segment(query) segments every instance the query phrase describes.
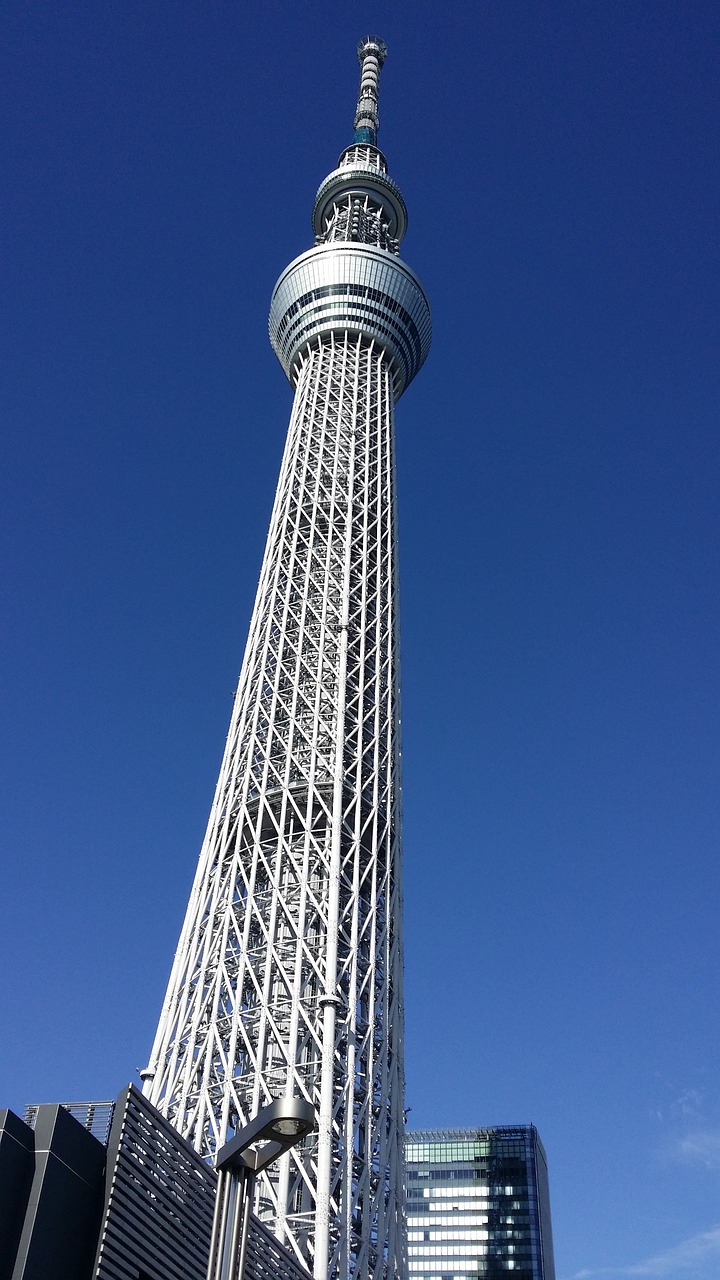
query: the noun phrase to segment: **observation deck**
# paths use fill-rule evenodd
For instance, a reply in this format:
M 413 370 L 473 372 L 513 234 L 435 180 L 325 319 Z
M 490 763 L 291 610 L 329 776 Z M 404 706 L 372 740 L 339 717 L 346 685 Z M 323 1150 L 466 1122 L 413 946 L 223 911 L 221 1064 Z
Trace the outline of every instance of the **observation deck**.
M 382 348 L 391 359 L 394 394 L 397 399 L 416 375 L 428 354 L 431 338 L 431 324 L 429 304 L 421 284 L 410 268 L 395 254 L 365 244 L 335 241 L 309 250 L 293 261 L 282 274 L 273 292 L 269 322 L 270 340 L 288 378 L 294 385 L 298 360 L 316 338 L 346 333 L 362 335 Z

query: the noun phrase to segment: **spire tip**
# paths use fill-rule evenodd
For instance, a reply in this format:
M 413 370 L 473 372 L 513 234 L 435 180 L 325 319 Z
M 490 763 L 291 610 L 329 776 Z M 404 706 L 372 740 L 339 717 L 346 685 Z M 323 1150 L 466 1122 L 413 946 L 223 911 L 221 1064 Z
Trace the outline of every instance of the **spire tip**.
M 368 35 L 359 42 L 357 50 L 358 54 L 358 59 L 361 65 L 368 54 L 372 53 L 377 59 L 381 68 L 387 58 L 388 48 L 384 41 L 377 37 Z
M 378 125 L 378 86 L 379 74 L 387 55 L 387 45 L 376 36 L 367 36 L 358 43 L 358 57 L 361 67 L 360 87 L 354 123 L 354 142 L 376 144 Z

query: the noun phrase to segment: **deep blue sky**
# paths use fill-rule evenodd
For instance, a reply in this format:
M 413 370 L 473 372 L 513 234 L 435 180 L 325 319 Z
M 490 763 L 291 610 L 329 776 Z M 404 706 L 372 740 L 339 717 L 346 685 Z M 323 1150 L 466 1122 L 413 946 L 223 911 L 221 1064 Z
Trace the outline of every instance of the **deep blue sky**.
M 381 86 L 381 142 L 410 208 L 404 255 L 426 284 L 436 332 L 429 362 L 398 408 L 405 769 L 407 1096 L 412 1127 L 536 1122 L 549 1153 L 558 1275 L 714 1280 L 720 1273 L 720 1118 L 717 914 L 719 834 L 718 363 L 718 6 L 689 0 L 491 0 L 476 4 L 247 3 L 201 0 L 5 0 L 0 22 L 3 297 L 0 369 L 3 674 L 2 1104 L 113 1096 L 147 1058 L 215 784 L 259 568 L 292 396 L 265 337 L 269 296 L 280 270 L 309 244 L 313 193 L 350 138 L 360 35 L 377 30 L 391 47 Z

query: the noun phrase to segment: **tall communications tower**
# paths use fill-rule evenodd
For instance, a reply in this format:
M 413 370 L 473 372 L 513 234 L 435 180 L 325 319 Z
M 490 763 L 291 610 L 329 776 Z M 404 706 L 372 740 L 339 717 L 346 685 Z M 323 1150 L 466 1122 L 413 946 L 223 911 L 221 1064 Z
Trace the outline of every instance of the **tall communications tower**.
M 397 255 L 407 224 L 406 206 L 377 145 L 378 81 L 387 47 L 374 37 L 359 43 L 361 75 L 353 141 L 318 191 L 313 212 L 315 245 L 284 270 L 272 294 L 270 340 L 296 393 L 252 620 L 215 799 L 149 1065 L 143 1073 L 145 1093 L 201 1152 L 211 1154 L 272 1099 L 300 1094 L 316 1107 L 318 1130 L 259 1178 L 258 1213 L 320 1280 L 401 1280 L 406 1269 L 403 1233 L 403 1044 L 397 597 L 394 406 L 427 357 L 431 330 L 429 306 L 419 280 Z

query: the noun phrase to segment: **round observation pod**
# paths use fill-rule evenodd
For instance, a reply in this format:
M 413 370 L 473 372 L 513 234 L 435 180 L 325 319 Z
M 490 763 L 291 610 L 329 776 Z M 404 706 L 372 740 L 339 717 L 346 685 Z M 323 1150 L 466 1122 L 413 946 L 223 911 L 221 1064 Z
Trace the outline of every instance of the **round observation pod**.
M 315 235 L 320 238 L 326 230 L 334 209 L 344 200 L 355 198 L 369 200 L 382 211 L 389 235 L 399 242 L 403 239 L 407 228 L 407 209 L 399 187 L 378 164 L 364 162 L 357 153 L 362 149 L 356 144 L 344 152 L 339 167 L 324 180 L 317 193 L 314 206 L 312 222 Z
M 293 261 L 280 276 L 273 293 L 269 321 L 269 334 L 272 345 L 290 381 L 294 384 L 298 359 L 316 338 L 347 333 L 361 335 L 374 342 L 385 351 L 391 360 L 394 392 L 397 400 L 424 363 L 430 347 L 431 325 L 429 304 L 419 280 L 399 257 L 363 244 L 334 242 L 311 249 Z

